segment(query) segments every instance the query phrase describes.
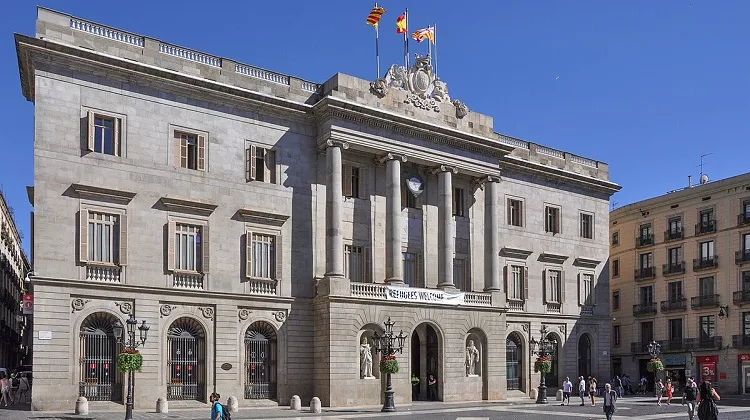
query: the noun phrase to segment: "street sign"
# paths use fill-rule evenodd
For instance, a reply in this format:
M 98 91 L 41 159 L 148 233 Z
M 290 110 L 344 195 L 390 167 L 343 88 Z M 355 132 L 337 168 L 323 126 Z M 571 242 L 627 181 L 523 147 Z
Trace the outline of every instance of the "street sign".
M 33 295 L 29 294 L 25 294 L 23 297 L 23 311 L 22 311 L 24 315 L 28 315 L 33 314 L 34 306 L 34 299 Z

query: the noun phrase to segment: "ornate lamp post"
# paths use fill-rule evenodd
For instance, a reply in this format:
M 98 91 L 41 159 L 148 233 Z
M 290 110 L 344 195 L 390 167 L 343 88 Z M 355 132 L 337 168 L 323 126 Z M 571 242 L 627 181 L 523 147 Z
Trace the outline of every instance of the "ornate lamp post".
M 375 351 L 381 353 L 381 359 L 385 359 L 392 356 L 397 352 L 402 353 L 404 344 L 407 336 L 402 329 L 398 335 L 393 334 L 393 327 L 395 323 L 390 318 L 384 323 L 385 329 L 382 336 L 375 332 L 373 336 Z M 387 381 L 386 386 L 384 402 L 381 412 L 396 412 L 394 401 L 394 391 L 392 386 L 391 371 L 389 370 L 386 374 Z M 396 340 L 399 343 L 396 345 Z
M 554 352 L 557 341 L 553 339 L 552 340 L 548 338 L 546 328 L 543 327 L 541 331 L 542 335 L 539 341 L 532 337 L 529 342 L 532 354 L 536 354 L 540 358 L 547 358 L 551 360 L 551 357 Z M 541 375 L 540 383 L 538 387 L 538 394 L 536 402 L 538 404 L 547 404 L 548 402 L 547 398 L 546 372 L 539 368 Z
M 647 346 L 648 351 L 652 358 L 658 358 L 661 352 L 661 344 L 655 341 L 651 341 Z
M 126 351 L 134 353 L 136 348 L 145 344 L 149 328 L 144 319 L 138 328 L 140 340 L 136 340 L 135 332 L 138 322 L 132 313 L 126 322 L 127 326 L 127 338 L 123 340 L 123 326 L 119 321 L 114 324 L 113 329 L 118 344 L 124 345 Z M 125 420 L 132 420 L 134 384 L 134 369 L 128 370 L 128 382 Z

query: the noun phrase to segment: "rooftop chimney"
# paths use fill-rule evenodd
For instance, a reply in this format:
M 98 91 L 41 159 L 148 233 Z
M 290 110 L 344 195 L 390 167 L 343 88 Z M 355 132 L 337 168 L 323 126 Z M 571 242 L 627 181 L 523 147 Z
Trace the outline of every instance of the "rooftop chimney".
M 692 175 L 688 175 L 688 188 L 692 187 L 692 183 L 691 178 L 692 180 Z

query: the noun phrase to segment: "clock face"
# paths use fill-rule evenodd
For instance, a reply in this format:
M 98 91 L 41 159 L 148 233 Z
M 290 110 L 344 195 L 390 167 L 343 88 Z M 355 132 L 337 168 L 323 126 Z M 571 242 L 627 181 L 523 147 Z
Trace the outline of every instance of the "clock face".
M 424 185 L 423 181 L 420 177 L 416 176 L 411 176 L 406 179 L 406 185 L 409 190 L 416 196 L 423 192 Z

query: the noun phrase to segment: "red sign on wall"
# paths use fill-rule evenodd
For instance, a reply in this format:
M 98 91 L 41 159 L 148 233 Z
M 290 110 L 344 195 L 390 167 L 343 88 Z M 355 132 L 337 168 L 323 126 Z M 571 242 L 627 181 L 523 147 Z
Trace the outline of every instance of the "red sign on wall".
M 34 299 L 33 295 L 29 294 L 25 294 L 23 297 L 23 309 L 22 313 L 25 315 L 33 314 L 34 304 Z
M 738 356 L 738 360 L 741 361 L 750 361 L 750 354 L 739 354 Z
M 697 356 L 695 360 L 699 363 L 711 363 L 709 362 L 717 363 L 718 361 L 718 356 L 714 355 L 715 356 Z

